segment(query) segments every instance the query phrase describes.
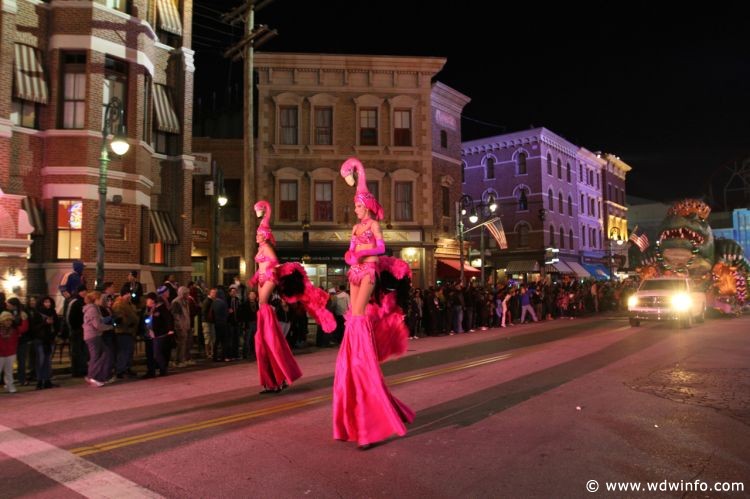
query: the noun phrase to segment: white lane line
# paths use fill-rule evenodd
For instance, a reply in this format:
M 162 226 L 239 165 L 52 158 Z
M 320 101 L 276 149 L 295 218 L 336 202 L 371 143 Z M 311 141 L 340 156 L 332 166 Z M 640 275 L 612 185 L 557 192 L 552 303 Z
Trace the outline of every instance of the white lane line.
M 119 475 L 57 447 L 4 426 L 0 424 L 0 452 L 29 466 L 43 475 L 86 497 L 93 498 L 160 498 L 163 497 Z

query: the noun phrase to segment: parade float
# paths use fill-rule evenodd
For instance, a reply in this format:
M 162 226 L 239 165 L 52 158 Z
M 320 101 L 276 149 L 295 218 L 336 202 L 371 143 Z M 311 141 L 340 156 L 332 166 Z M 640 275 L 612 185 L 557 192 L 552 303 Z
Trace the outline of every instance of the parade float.
M 670 207 L 662 223 L 656 244 L 648 248 L 636 257 L 635 266 L 642 279 L 675 275 L 688 276 L 695 287 L 706 292 L 707 306 L 726 314 L 739 314 L 747 302 L 747 279 L 750 272 L 750 265 L 744 255 L 743 249 L 736 241 L 728 239 L 714 239 L 712 230 L 707 220 L 711 210 L 709 206 L 700 200 L 686 199 L 675 203 Z

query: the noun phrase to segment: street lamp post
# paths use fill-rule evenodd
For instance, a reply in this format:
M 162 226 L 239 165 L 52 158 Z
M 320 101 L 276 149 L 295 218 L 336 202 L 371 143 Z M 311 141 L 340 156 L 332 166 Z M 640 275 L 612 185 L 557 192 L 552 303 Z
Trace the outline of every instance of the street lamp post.
M 611 227 L 609 232 L 610 248 L 610 254 L 609 258 L 610 262 L 610 278 L 614 281 L 614 244 L 620 246 L 625 242 L 621 234 L 619 227 Z
M 105 235 L 106 209 L 107 185 L 108 167 L 110 160 L 109 156 L 107 138 L 117 125 L 116 132 L 109 145 L 117 157 L 123 156 L 129 150 L 129 144 L 125 135 L 124 112 L 122 101 L 116 97 L 112 97 L 110 101 L 105 107 L 102 131 L 102 144 L 99 165 L 99 209 L 97 225 L 97 245 L 96 278 L 95 286 L 97 290 L 103 291 L 104 275 Z
M 459 241 L 459 248 L 460 282 L 462 286 L 465 282 L 464 271 L 464 247 L 463 243 L 464 239 L 463 237 L 464 233 L 463 217 L 473 205 L 473 200 L 468 194 L 463 194 L 456 203 L 456 224 Z
M 219 279 L 219 270 L 220 270 L 218 245 L 222 209 L 228 202 L 224 187 L 223 170 L 214 163 L 213 168 L 213 180 L 214 184 L 212 193 L 213 219 L 211 253 L 211 262 L 212 270 L 209 278 L 214 286 L 220 284 Z

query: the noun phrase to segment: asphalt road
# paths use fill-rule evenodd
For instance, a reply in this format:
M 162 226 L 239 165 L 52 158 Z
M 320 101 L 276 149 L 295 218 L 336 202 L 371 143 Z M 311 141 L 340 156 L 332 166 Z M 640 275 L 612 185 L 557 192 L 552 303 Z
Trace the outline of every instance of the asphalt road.
M 366 451 L 331 438 L 331 389 L 336 350 L 328 348 L 297 357 L 305 376 L 281 395 L 259 395 L 255 363 L 195 366 L 163 378 L 119 382 L 100 388 L 86 387 L 80 379 L 64 380 L 62 388 L 0 395 L 0 497 L 343 497 L 638 497 L 749 497 L 750 485 L 750 317 L 710 321 L 687 330 L 656 323 L 632 329 L 622 317 L 599 317 L 538 323 L 453 336 L 411 340 L 408 355 L 382 365 L 394 394 L 418 413 L 406 437 L 392 439 Z M 609 482 L 622 488 L 620 482 L 657 487 L 656 492 L 606 491 Z M 736 491 L 689 491 L 686 487 L 716 487 L 717 481 L 732 484 Z

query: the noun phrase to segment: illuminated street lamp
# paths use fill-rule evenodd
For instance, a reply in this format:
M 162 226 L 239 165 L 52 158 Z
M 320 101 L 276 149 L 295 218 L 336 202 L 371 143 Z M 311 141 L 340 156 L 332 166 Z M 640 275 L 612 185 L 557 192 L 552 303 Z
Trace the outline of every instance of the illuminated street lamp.
M 489 211 L 489 216 L 493 215 L 497 209 L 496 197 L 491 193 L 486 196 L 486 200 L 482 203 L 476 204 L 471 196 L 464 194 L 457 203 L 457 224 L 459 231 L 459 239 L 461 246 L 460 250 L 461 278 L 461 283 L 464 283 L 463 256 L 463 237 L 466 232 L 473 230 L 478 227 L 480 230 L 480 241 L 481 281 L 483 287 L 485 282 L 485 260 L 484 229 L 485 221 L 479 225 L 464 231 L 463 221 L 462 217 L 468 215 L 468 219 L 471 224 L 478 224 L 480 217 L 485 218 L 486 214 L 485 210 Z
M 124 119 L 124 110 L 122 102 L 119 98 L 113 96 L 105 108 L 102 135 L 102 143 L 99 170 L 99 209 L 97 225 L 97 246 L 96 279 L 95 285 L 97 290 L 103 291 L 104 275 L 105 232 L 108 165 L 110 161 L 107 138 L 117 125 L 115 134 L 109 144 L 115 156 L 120 157 L 127 153 L 130 144 L 127 142 Z
M 610 278 L 614 280 L 614 244 L 621 247 L 624 243 L 624 239 L 620 231 L 620 227 L 611 227 L 609 231 L 610 249 L 610 253 L 609 257 L 610 261 Z
M 467 214 L 469 210 L 473 209 L 473 199 L 467 194 L 463 194 L 456 203 L 456 227 L 459 240 L 459 253 L 460 275 L 460 283 L 464 285 L 464 249 L 463 245 L 464 237 L 464 232 L 463 217 Z

